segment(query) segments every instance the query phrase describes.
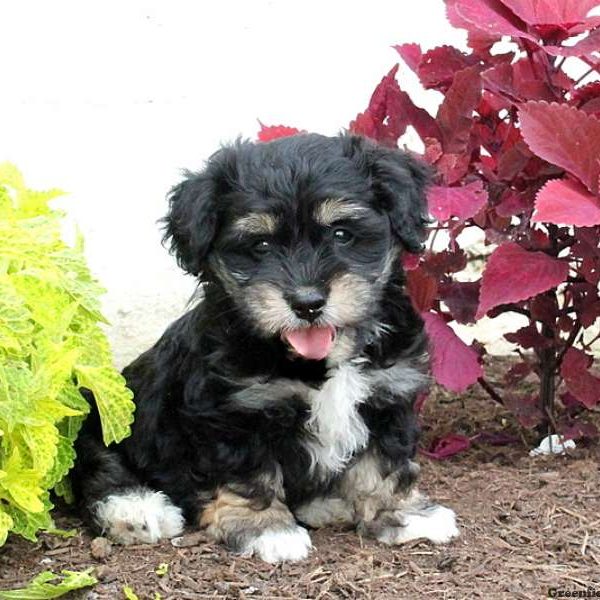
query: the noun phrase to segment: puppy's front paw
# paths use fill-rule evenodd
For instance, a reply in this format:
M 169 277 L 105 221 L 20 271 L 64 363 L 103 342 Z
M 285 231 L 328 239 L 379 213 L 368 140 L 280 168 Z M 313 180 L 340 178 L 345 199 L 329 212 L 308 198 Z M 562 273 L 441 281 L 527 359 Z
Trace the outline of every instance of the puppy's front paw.
M 376 532 L 375 537 L 381 542 L 392 545 L 401 544 L 417 539 L 427 539 L 436 544 L 447 543 L 460 535 L 456 523 L 456 514 L 450 509 L 440 505 L 433 505 L 426 508 L 411 512 L 401 512 L 399 525 L 387 525 Z
M 184 518 L 180 509 L 172 504 L 165 494 L 142 488 L 138 490 L 132 490 L 127 493 L 109 495 L 103 500 L 96 503 L 94 510 L 96 521 L 109 538 L 116 542 L 124 545 L 138 543 L 155 543 L 161 539 L 170 538 L 180 534 L 183 530 L 184 524 Z
M 242 552 L 243 556 L 250 556 L 254 555 L 269 563 L 275 563 L 283 561 L 298 561 L 307 558 L 312 547 L 312 543 L 307 530 L 299 526 L 279 530 L 266 530 L 261 534 L 251 539 Z

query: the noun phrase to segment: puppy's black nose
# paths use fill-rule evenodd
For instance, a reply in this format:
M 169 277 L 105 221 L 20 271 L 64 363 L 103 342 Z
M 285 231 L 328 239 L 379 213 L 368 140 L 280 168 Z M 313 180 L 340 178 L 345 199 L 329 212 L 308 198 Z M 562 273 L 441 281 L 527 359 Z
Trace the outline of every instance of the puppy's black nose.
M 319 290 L 312 288 L 307 288 L 296 291 L 290 298 L 290 305 L 292 309 L 299 318 L 312 322 L 318 318 L 326 302 L 326 298 Z

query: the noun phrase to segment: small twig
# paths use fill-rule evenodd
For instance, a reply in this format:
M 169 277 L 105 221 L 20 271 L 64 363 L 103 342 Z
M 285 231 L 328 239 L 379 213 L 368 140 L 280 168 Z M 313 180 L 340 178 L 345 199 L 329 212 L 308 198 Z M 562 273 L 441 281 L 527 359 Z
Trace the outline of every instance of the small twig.
M 591 67 L 579 78 L 574 82 L 573 87 L 575 87 L 582 81 L 597 69 L 597 65 Z
M 439 227 L 436 227 L 432 236 L 430 240 L 429 249 L 431 251 L 433 251 L 433 247 L 440 229 Z
M 478 378 L 478 382 L 481 386 L 488 394 L 493 400 L 502 405 L 504 405 L 503 399 L 495 390 L 491 385 L 484 377 Z
M 600 339 L 600 333 L 598 333 L 593 339 L 588 342 L 586 342 L 582 340 L 582 344 L 585 349 L 590 349 L 593 344 Z
M 582 556 L 585 556 L 589 538 L 589 533 L 586 529 L 583 542 L 580 551 Z
M 571 332 L 568 338 L 565 342 L 565 346 L 561 352 L 558 355 L 556 359 L 556 366 L 559 368 L 565 355 L 569 348 L 571 348 L 575 342 L 578 334 L 582 327 L 583 326 L 579 323 Z
M 558 427 L 553 415 L 552 412 L 551 408 L 547 406 L 544 406 L 544 411 L 553 428 L 555 433 L 558 433 Z M 562 446 L 564 441 L 562 436 L 560 436 L 560 443 Z

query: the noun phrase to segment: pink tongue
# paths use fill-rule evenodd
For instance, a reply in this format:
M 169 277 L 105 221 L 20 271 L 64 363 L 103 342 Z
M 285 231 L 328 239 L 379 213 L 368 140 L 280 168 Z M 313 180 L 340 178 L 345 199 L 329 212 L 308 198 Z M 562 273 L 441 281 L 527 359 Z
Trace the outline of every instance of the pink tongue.
M 326 357 L 329 353 L 333 344 L 334 332 L 333 327 L 312 327 L 304 329 L 300 329 L 284 332 L 283 337 L 294 349 L 298 354 L 307 359 L 316 360 L 320 360 Z

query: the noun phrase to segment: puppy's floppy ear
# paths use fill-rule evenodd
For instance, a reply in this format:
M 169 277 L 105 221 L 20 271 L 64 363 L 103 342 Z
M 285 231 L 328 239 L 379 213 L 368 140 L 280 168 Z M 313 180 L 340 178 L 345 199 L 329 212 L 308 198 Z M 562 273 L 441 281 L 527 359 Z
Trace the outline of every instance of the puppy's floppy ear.
M 426 225 L 429 221 L 425 191 L 431 177 L 430 167 L 407 152 L 376 145 L 368 140 L 355 137 L 352 143 L 354 152 L 358 151 L 362 165 L 370 175 L 372 188 L 379 207 L 388 213 L 393 233 L 405 249 L 411 252 L 421 252 L 426 230 Z
M 216 233 L 217 221 L 216 207 L 217 185 L 211 170 L 207 168 L 204 172 L 198 173 L 186 171 L 184 180 L 172 188 L 168 196 L 169 208 L 167 215 L 163 220 L 164 224 L 164 235 L 163 242 L 169 244 L 170 250 L 175 256 L 178 264 L 187 272 L 196 276 L 202 271 L 202 266 Z

